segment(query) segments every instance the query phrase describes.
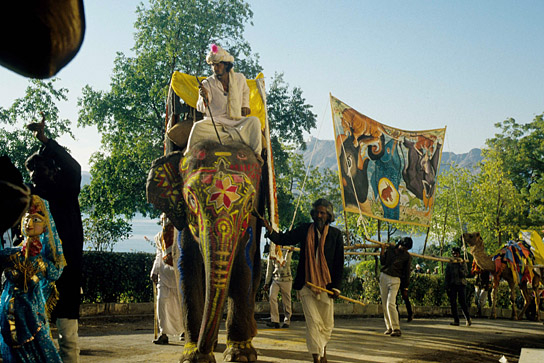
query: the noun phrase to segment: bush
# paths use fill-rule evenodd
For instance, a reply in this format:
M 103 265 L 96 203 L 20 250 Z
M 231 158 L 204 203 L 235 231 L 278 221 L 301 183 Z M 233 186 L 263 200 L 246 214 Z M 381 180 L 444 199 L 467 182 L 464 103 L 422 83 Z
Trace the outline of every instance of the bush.
M 83 269 L 82 286 L 83 290 L 82 303 L 114 303 L 147 302 L 153 301 L 153 295 L 152 282 L 150 278 L 150 273 L 155 258 L 155 254 L 145 253 L 127 253 L 99 252 L 94 251 L 83 253 Z

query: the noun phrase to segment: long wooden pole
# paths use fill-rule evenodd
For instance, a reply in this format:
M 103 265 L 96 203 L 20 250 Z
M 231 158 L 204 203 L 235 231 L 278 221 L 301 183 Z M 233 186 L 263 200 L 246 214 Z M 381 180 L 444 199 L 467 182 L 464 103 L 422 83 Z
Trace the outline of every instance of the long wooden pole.
M 309 282 L 306 282 L 306 284 L 310 287 L 315 288 L 332 295 L 334 294 L 333 292 L 324 288 L 318 286 Z M 344 296 L 343 295 L 339 295 L 338 297 L 344 300 L 361 305 L 362 306 L 364 306 L 367 305 L 357 300 L 352 299 Z
M 413 253 L 409 253 L 411 256 L 431 260 L 443 262 L 449 262 L 456 263 L 465 262 L 469 262 L 469 260 L 458 259 L 441 257 L 429 256 Z M 378 252 L 346 252 L 343 254 L 348 255 L 359 255 L 366 256 L 366 255 L 373 256 L 377 256 L 381 254 Z
M 424 242 L 424 246 L 422 254 L 424 255 L 425 253 L 427 243 L 428 239 L 429 231 L 430 231 L 430 227 L 427 228 L 426 237 Z
M 377 244 L 372 243 L 374 244 L 355 244 L 350 246 L 346 246 L 345 245 L 344 250 L 348 250 L 362 248 L 378 248 L 381 246 Z
M 347 214 L 345 208 L 343 211 L 345 223 L 345 227 L 347 240 L 347 244 L 348 246 L 352 244 L 350 237 L 348 225 Z

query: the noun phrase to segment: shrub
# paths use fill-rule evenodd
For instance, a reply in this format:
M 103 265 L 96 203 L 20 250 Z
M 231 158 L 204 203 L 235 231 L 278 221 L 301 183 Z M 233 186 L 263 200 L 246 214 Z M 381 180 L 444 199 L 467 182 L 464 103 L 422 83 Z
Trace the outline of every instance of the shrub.
M 99 252 L 94 251 L 83 253 L 83 272 L 82 285 L 83 291 L 82 302 L 87 303 L 117 303 L 140 302 L 148 302 L 153 301 L 153 295 L 152 282 L 150 278 L 150 273 L 155 258 L 155 254 L 143 253 L 127 253 Z

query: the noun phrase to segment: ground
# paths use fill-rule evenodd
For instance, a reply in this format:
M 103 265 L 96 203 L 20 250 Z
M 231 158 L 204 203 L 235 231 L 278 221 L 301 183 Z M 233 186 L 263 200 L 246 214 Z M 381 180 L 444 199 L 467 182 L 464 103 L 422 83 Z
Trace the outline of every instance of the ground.
M 544 350 L 544 324 L 535 322 L 502 320 L 474 319 L 471 328 L 463 325 L 458 327 L 450 326 L 450 318 L 436 318 L 414 319 L 411 323 L 401 322 L 402 336 L 398 338 L 382 335 L 385 329 L 383 319 L 376 318 L 337 318 L 332 338 L 327 348 L 329 363 L 403 362 L 497 362 L 504 355 L 509 362 L 517 362 L 522 348 L 535 348 Z M 170 344 L 165 346 L 156 345 L 152 343 L 154 333 L 152 316 L 137 317 L 83 318 L 80 323 L 81 362 L 178 362 L 184 343 L 170 336 Z M 311 357 L 305 348 L 305 321 L 294 321 L 289 329 L 271 329 L 259 322 L 259 334 L 254 340 L 254 344 L 259 353 L 258 362 L 266 363 L 279 362 L 311 362 Z M 225 348 L 225 331 L 222 327 L 220 331 L 219 342 L 215 354 L 217 362 L 222 362 L 222 352 Z

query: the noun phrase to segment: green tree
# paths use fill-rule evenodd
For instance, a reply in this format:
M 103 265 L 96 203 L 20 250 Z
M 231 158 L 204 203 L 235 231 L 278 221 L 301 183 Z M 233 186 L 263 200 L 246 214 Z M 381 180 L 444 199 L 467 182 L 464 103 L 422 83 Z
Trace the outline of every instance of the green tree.
M 279 175 L 277 170 L 287 170 L 289 164 L 293 155 L 293 151 L 299 149 L 305 150 L 306 146 L 303 137 L 303 132 L 309 132 L 316 124 L 316 116 L 311 110 L 312 106 L 306 103 L 300 88 L 296 87 L 290 90 L 289 85 L 285 82 L 283 73 L 276 73 L 267 92 L 267 109 L 270 126 L 270 135 L 277 177 L 281 177 L 281 172 Z
M 502 246 L 507 239 L 516 237 L 519 233 L 520 219 L 523 213 L 524 206 L 524 202 L 504 168 L 503 163 L 499 160 L 495 160 L 485 159 L 482 165 L 482 171 L 478 176 L 477 181 L 474 185 L 471 196 L 474 203 L 474 213 L 468 221 L 472 226 L 479 226 L 482 236 L 486 242 L 486 246 L 489 248 Z
M 487 158 L 494 160 L 499 160 L 506 174 L 526 202 L 526 207 L 522 214 L 524 219 L 520 222 L 523 227 L 534 227 L 544 225 L 544 142 L 544 114 L 535 116 L 534 120 L 526 124 L 520 124 L 511 118 L 495 125 L 501 131 L 492 138 L 485 141 L 488 147 Z
M 280 221 L 280 229 L 284 230 L 303 222 L 311 221 L 311 219 L 309 211 L 312 203 L 319 198 L 325 198 L 333 203 L 337 218 L 341 208 L 337 174 L 328 169 L 322 169 L 315 167 L 308 167 L 304 165 L 302 154 L 292 151 L 289 152 L 289 161 L 284 168 L 281 169 L 276 166 L 277 183 L 278 205 Z
M 57 77 L 47 81 L 39 80 L 30 80 L 24 96 L 15 100 L 9 109 L 0 107 L 0 147 L 0 154 L 7 154 L 26 180 L 29 180 L 24 162 L 29 155 L 38 150 L 41 144 L 24 126 L 29 123 L 41 120 L 41 111 L 44 115 L 46 122 L 46 134 L 49 138 L 56 139 L 63 135 L 68 135 L 74 138 L 70 126 L 70 120 L 60 118 L 57 103 L 67 101 L 68 90 L 64 88 L 56 88 Z
M 251 77 L 255 76 L 260 70 L 247 42 L 242 37 L 245 25 L 253 16 L 248 4 L 240 0 L 227 1 L 221 0 L 151 0 L 147 7 L 141 4 L 137 9 L 137 15 L 134 51 L 135 57 L 130 57 L 118 52 L 114 65 L 109 91 L 97 91 L 86 85 L 78 102 L 80 108 L 78 122 L 80 126 L 96 126 L 101 136 L 101 151 L 94 154 L 90 160 L 92 181 L 82 192 L 82 207 L 93 223 L 100 223 L 88 231 L 98 231 L 111 227 L 111 237 L 122 236 L 114 231 L 126 231 L 126 224 L 138 211 L 145 216 L 159 214 L 146 202 L 145 193 L 146 178 L 152 161 L 162 154 L 165 128 L 164 121 L 164 106 L 171 74 L 175 69 L 192 74 L 204 74 L 209 68 L 204 61 L 210 43 L 219 43 L 236 57 L 236 69 Z M 109 219 L 116 221 L 113 225 L 101 222 Z
M 433 244 L 439 246 L 442 251 L 440 255 L 444 255 L 445 247 L 452 241 L 460 238 L 464 228 L 475 231 L 479 231 L 481 227 L 475 226 L 467 227 L 467 221 L 476 220 L 472 191 L 477 177 L 472 170 L 460 167 L 456 164 L 452 164 L 449 169 L 439 174 L 431 224 L 429 235 L 429 247 Z

